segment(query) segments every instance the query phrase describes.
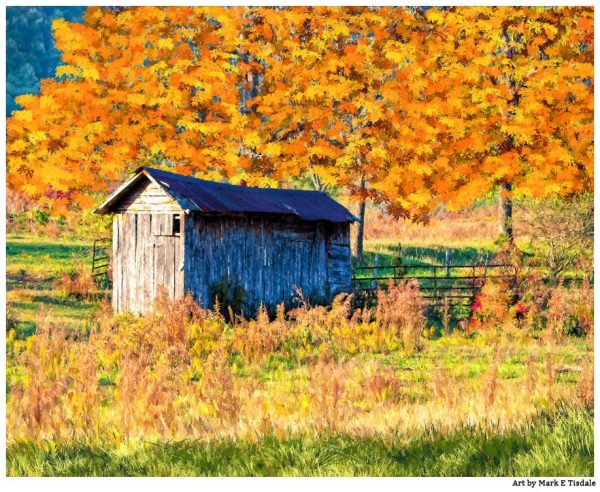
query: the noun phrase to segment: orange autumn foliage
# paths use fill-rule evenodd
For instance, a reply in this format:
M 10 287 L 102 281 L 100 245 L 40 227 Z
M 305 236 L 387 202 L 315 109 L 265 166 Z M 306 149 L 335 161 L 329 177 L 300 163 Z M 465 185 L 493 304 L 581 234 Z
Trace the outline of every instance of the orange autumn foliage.
M 18 97 L 22 110 L 14 112 L 7 122 L 7 185 L 51 206 L 55 214 L 90 206 L 141 163 L 167 167 L 181 173 L 260 186 L 276 186 L 297 177 L 311 178 L 318 189 L 345 188 L 355 200 L 369 199 L 382 204 L 394 215 L 423 219 L 440 202 L 459 209 L 504 183 L 510 184 L 514 193 L 526 196 L 566 195 L 593 187 L 593 9 L 586 7 L 467 7 L 423 9 L 399 7 L 295 7 L 283 8 L 161 7 L 88 8 L 82 24 L 54 21 L 54 36 L 63 61 L 54 78 L 41 81 L 40 94 Z

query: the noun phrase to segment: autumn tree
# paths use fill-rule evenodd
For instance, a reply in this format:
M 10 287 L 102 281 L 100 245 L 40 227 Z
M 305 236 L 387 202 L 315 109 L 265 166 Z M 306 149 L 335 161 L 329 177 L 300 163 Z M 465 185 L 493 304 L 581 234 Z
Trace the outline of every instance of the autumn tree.
M 237 137 L 244 123 L 239 110 L 239 95 L 235 88 L 239 69 L 236 65 L 235 51 L 241 19 L 238 9 L 210 8 L 173 8 L 142 7 L 118 9 L 88 8 L 83 25 L 56 19 L 53 26 L 57 49 L 61 50 L 63 64 L 56 69 L 56 79 L 43 79 L 39 96 L 19 96 L 18 102 L 24 110 L 14 112 L 7 124 L 8 146 L 8 185 L 52 205 L 53 210 L 59 212 L 69 205 L 90 206 L 98 193 L 107 191 L 133 168 L 149 162 L 159 162 L 183 173 L 196 172 L 228 177 L 236 172 L 239 142 Z
M 263 186 L 277 186 L 293 177 L 309 176 L 317 189 L 344 188 L 357 203 L 363 220 L 367 199 L 383 205 L 393 216 L 423 219 L 439 203 L 458 209 L 500 187 L 504 228 L 511 238 L 511 196 L 566 195 L 593 187 L 593 12 L 591 8 L 429 8 L 424 16 L 419 9 L 379 7 L 208 8 L 136 7 L 115 9 L 89 8 L 82 24 L 55 21 L 54 34 L 63 62 L 53 79 L 43 80 L 39 96 L 22 96 L 17 100 L 24 109 L 13 113 L 7 124 L 8 185 L 49 204 L 58 212 L 69 206 L 87 207 L 139 164 L 154 163 L 184 173 Z
M 500 200 L 501 229 L 512 242 L 512 196 L 541 197 L 571 194 L 593 187 L 593 8 L 514 7 L 436 9 L 429 9 L 426 16 L 435 28 L 428 37 L 429 50 L 438 50 L 438 69 L 430 75 L 445 81 L 436 92 L 444 102 L 436 109 L 439 120 L 438 135 L 440 146 L 436 158 L 445 164 L 433 181 L 444 184 L 438 198 L 458 209 L 498 187 Z
M 316 188 L 342 187 L 350 191 L 351 197 L 359 203 L 359 222 L 357 240 L 357 256 L 362 259 L 365 212 L 367 199 L 384 204 L 398 216 L 408 217 L 427 205 L 428 197 L 423 177 L 427 172 L 427 157 L 435 140 L 435 131 L 420 107 L 421 76 L 426 61 L 419 58 L 419 36 L 425 35 L 416 28 L 424 21 L 417 12 L 402 8 L 386 8 L 306 7 L 308 8 L 253 9 L 250 15 L 252 21 L 246 35 L 246 49 L 253 64 L 249 77 L 258 81 L 260 87 L 256 96 L 247 101 L 251 131 L 244 140 L 248 153 L 247 172 L 281 179 L 288 175 L 310 174 Z

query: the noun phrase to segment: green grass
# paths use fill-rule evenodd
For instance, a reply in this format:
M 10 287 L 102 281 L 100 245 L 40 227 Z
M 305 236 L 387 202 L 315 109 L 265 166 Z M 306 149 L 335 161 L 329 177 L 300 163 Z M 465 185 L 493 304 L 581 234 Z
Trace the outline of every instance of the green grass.
M 465 428 L 446 436 L 435 431 L 408 439 L 401 436 L 358 438 L 335 434 L 316 437 L 296 436 L 285 439 L 270 437 L 257 442 L 226 442 L 204 443 L 191 441 L 152 443 L 131 443 L 123 447 L 95 446 L 75 442 L 68 445 L 21 443 L 9 446 L 7 450 L 7 475 L 12 476 L 512 476 L 593 476 L 593 412 L 589 410 L 561 408 L 555 416 L 543 415 L 520 431 L 487 435 L 475 429 Z
M 91 262 L 91 243 L 66 238 L 54 239 L 25 235 L 18 235 L 8 234 L 6 246 L 7 268 L 7 276 L 20 278 L 25 274 L 29 277 L 38 280 L 52 280 L 62 272 L 70 270 L 76 262 Z
M 34 333 L 42 309 L 49 310 L 49 315 L 52 321 L 64 324 L 73 329 L 86 329 L 90 323 L 98 301 L 85 301 L 67 296 L 59 288 L 61 274 L 73 271 L 76 265 L 91 265 L 91 243 L 69 239 L 52 239 L 33 236 L 8 234 L 6 248 L 7 262 L 7 299 L 10 303 L 9 312 L 10 322 L 15 329 L 19 338 L 24 338 Z
M 446 250 L 448 250 L 451 264 L 460 264 L 471 263 L 484 260 L 488 255 L 492 256 L 499 249 L 493 244 L 483 243 L 479 245 L 467 245 L 460 247 L 445 247 L 441 245 L 401 245 L 400 247 L 392 242 L 379 240 L 377 241 L 367 241 L 365 246 L 364 263 L 372 266 L 375 254 L 379 256 L 379 265 L 390 265 L 400 261 L 405 265 L 445 265 Z

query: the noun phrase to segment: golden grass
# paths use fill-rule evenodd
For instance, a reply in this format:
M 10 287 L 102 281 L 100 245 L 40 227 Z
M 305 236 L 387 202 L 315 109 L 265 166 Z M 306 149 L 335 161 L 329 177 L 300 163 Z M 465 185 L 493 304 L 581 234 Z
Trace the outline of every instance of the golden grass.
M 496 208 L 490 206 L 459 212 L 440 212 L 435 215 L 428 224 L 415 223 L 409 220 L 398 220 L 383 212 L 376 209 L 370 209 L 365 224 L 365 239 L 369 241 L 389 241 L 389 238 L 397 238 L 403 244 L 434 245 L 445 245 L 449 247 L 458 245 L 464 246 L 466 242 L 476 244 L 484 244 L 493 243 L 498 235 L 498 218 Z
M 229 324 L 217 311 L 202 310 L 188 298 L 180 301 L 158 300 L 156 313 L 146 317 L 112 316 L 106 308 L 98 313 L 98 328 L 88 336 L 70 333 L 47 316 L 41 319 L 36 334 L 20 342 L 9 332 L 7 350 L 8 370 L 7 433 L 9 442 L 51 440 L 56 443 L 75 441 L 124 443 L 130 439 L 160 440 L 183 439 L 220 440 L 227 438 L 259 441 L 263 436 L 314 435 L 329 430 L 357 437 L 403 435 L 434 430 L 449 432 L 467 426 L 497 434 L 522 426 L 541 411 L 551 411 L 559 401 L 589 406 L 591 365 L 584 365 L 583 374 L 572 373 L 563 362 L 572 349 L 566 338 L 542 337 L 509 322 L 489 327 L 476 336 L 461 331 L 434 341 L 422 337 L 427 332 L 417 289 L 408 283 L 379 294 L 378 308 L 352 312 L 349 297 L 339 296 L 331 308 L 302 306 L 285 315 L 282 309 L 272 321 L 263 310 L 254 320 L 238 319 Z M 576 354 L 580 360 L 590 360 L 590 344 Z M 561 371 L 571 374 L 568 381 L 560 380 Z M 448 355 L 460 362 L 447 361 Z

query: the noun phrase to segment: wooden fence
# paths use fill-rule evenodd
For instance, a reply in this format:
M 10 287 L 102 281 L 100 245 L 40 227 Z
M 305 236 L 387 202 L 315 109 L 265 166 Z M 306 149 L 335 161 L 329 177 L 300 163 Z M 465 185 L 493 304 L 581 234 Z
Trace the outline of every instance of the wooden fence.
M 359 302 L 367 302 L 375 297 L 378 289 L 386 289 L 390 283 L 395 285 L 408 280 L 417 280 L 424 299 L 431 305 L 438 306 L 444 303 L 470 305 L 486 282 L 490 280 L 505 280 L 514 279 L 517 273 L 513 265 L 503 264 L 415 265 L 398 264 L 394 265 L 378 265 L 376 260 L 373 265 L 355 267 L 353 271 L 353 287 L 355 295 Z

